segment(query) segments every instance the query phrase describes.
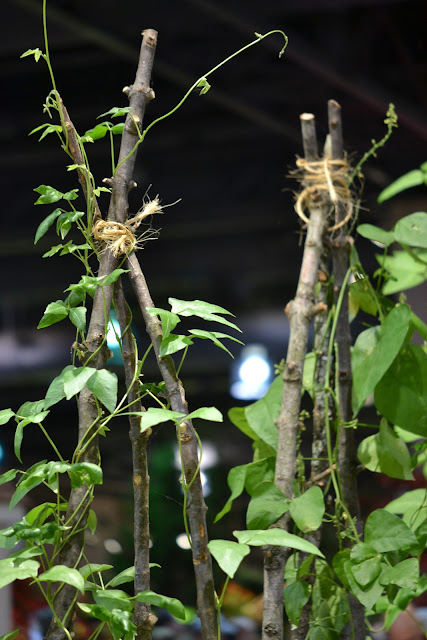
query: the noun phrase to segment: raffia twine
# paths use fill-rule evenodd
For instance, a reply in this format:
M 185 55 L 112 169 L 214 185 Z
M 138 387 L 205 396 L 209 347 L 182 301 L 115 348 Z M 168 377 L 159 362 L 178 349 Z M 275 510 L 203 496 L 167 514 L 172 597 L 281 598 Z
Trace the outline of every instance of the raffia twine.
M 138 248 L 140 240 L 136 238 L 135 232 L 143 220 L 152 215 L 156 214 L 163 213 L 158 196 L 156 196 L 153 200 L 146 202 L 140 211 L 134 216 L 128 219 L 124 224 L 117 222 L 100 220 L 94 225 L 92 233 L 96 241 L 105 243 L 105 247 L 112 251 L 113 255 L 117 256 L 130 253 Z
M 344 219 L 328 228 L 329 233 L 342 227 L 351 219 L 354 209 L 351 191 L 348 185 L 351 168 L 346 158 L 334 160 L 326 157 L 322 160 L 309 162 L 302 158 L 298 158 L 296 162 L 298 169 L 294 172 L 304 187 L 297 197 L 295 205 L 296 214 L 306 223 L 310 222 L 305 212 L 313 205 L 313 197 L 316 193 L 316 203 L 319 203 L 319 195 L 321 204 L 330 205 L 330 215 L 335 212 L 338 202 L 345 208 L 347 212 Z

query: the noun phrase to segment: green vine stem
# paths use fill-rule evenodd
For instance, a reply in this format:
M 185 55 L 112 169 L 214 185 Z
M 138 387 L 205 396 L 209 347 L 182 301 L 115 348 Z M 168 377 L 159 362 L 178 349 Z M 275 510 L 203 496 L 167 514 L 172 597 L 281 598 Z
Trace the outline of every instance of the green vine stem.
M 197 79 L 188 90 L 180 101 L 170 111 L 151 122 L 139 135 L 139 139 L 127 156 L 119 160 L 115 172 L 119 170 L 122 163 L 126 161 L 136 150 L 140 144 L 144 141 L 147 134 L 154 126 L 172 115 L 180 108 L 195 89 L 200 88 L 200 95 L 205 94 L 211 88 L 206 79 L 221 67 L 246 50 L 255 45 L 264 39 L 274 34 L 279 34 L 283 36 L 285 43 L 279 53 L 279 58 L 283 55 L 288 43 L 288 36 L 281 30 L 273 30 L 263 35 L 259 34 L 255 34 L 257 38 L 223 60 L 205 74 Z
M 348 298 L 349 257 L 352 241 L 348 238 L 346 224 L 334 234 L 330 234 L 333 277 L 333 294 L 335 300 L 341 299 L 340 309 L 337 305 L 333 328 L 336 333 L 336 393 L 338 404 L 337 418 L 338 430 L 337 438 L 338 452 L 337 463 L 342 499 L 349 513 L 351 524 L 355 520 L 355 528 L 360 536 L 364 528 L 361 518 L 356 475 L 357 467 L 357 458 L 354 437 L 354 430 L 340 427 L 343 422 L 349 422 L 352 418 L 351 396 L 352 392 L 351 345 Z M 329 100 L 328 105 L 328 118 L 332 160 L 341 160 L 344 156 L 342 130 L 341 107 L 335 100 Z M 355 640 L 365 640 L 366 634 L 364 607 L 352 596 L 350 602 L 351 615 Z M 347 206 L 339 201 L 336 205 L 336 222 L 339 223 L 347 217 Z

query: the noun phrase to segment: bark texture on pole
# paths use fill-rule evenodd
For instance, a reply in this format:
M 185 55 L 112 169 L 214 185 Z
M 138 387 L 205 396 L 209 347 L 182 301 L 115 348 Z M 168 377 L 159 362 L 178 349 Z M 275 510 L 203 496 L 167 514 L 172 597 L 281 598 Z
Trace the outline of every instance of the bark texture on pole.
M 177 432 L 177 436 L 180 440 L 184 473 L 186 485 L 190 483 L 197 473 L 188 493 L 187 513 L 192 545 L 192 555 L 196 582 L 198 614 L 201 622 L 203 640 L 217 640 L 217 616 L 213 578 L 211 556 L 207 546 L 208 540 L 206 521 L 206 514 L 207 508 L 204 500 L 200 475 L 197 471 L 198 463 L 198 448 L 194 430 L 191 420 L 182 422 Z M 188 407 L 183 386 L 177 374 L 173 360 L 170 356 L 159 357 L 159 349 L 162 337 L 161 325 L 158 319 L 147 313 L 147 308 L 155 307 L 137 257 L 134 252 L 127 260 L 127 267 L 130 271 L 129 275 L 145 322 L 147 332 L 152 342 L 160 372 L 165 383 L 166 391 L 172 410 L 188 414 Z
M 149 86 L 158 32 L 149 29 L 143 33 L 143 37 L 135 83 L 129 94 L 132 117 L 128 116 L 121 142 L 120 159 L 125 159 L 134 148 L 137 137 L 135 128 L 131 131 L 135 120 L 141 127 L 146 104 L 154 96 Z M 113 286 L 107 286 L 96 289 L 87 335 L 84 346 L 84 362 L 90 361 L 90 366 L 99 369 L 104 368 L 110 355 L 105 341 L 106 329 L 105 319 L 109 314 L 113 293 Z M 71 526 L 76 525 L 78 532 L 69 538 L 61 553 L 59 562 L 69 567 L 77 567 L 80 561 L 84 545 L 84 531 L 88 514 L 89 496 L 84 497 L 88 488 L 84 486 L 71 491 L 67 516 Z M 112 181 L 112 192 L 108 216 L 109 220 L 124 222 L 128 212 L 127 195 L 132 179 L 136 153 L 134 153 L 121 165 Z M 60 620 L 67 629 L 72 625 L 73 609 L 72 604 L 76 597 L 76 590 L 70 585 L 64 583 L 54 602 L 55 615 L 46 636 L 46 640 L 65 640 L 66 632 L 56 620 Z M 79 429 L 79 443 L 88 439 L 92 431 L 96 429 L 98 420 L 98 410 L 92 393 L 86 386 L 80 393 L 78 403 Z M 66 110 L 61 101 L 60 106 L 64 120 L 65 134 L 68 144 L 68 149 L 76 164 L 81 164 L 82 157 L 73 126 Z M 98 439 L 93 437 L 90 446 L 84 448 L 76 460 L 83 462 L 99 463 Z M 117 260 L 109 250 L 105 249 L 101 255 L 98 276 L 106 276 L 115 269 Z M 86 176 L 80 172 L 79 177 L 86 199 L 93 202 L 95 218 L 99 209 L 93 194 L 86 184 Z
M 283 374 L 284 385 L 281 412 L 277 422 L 278 432 L 278 441 L 275 476 L 275 483 L 287 498 L 293 498 L 293 482 L 295 477 L 303 369 L 307 346 L 309 327 L 314 316 L 318 311 L 314 303 L 314 289 L 318 276 L 319 263 L 323 247 L 322 241 L 326 223 L 326 213 L 321 194 L 312 189 L 310 196 L 310 215 L 296 296 L 286 307 L 290 325 L 289 342 L 285 368 Z M 284 570 L 287 554 L 285 548 L 269 547 L 264 551 L 264 591 L 263 640 L 283 640 L 283 590 Z M 302 114 L 300 118 L 306 162 L 312 161 L 316 146 L 315 123 L 313 114 Z M 285 529 L 289 526 L 286 514 L 274 526 Z
M 357 460 L 353 429 L 344 427 L 341 422 L 348 422 L 352 419 L 351 398 L 352 385 L 351 354 L 350 350 L 351 344 L 348 303 L 348 290 L 344 294 L 337 326 L 335 339 L 337 344 L 336 369 L 336 378 L 338 382 L 338 404 L 339 410 L 338 423 L 338 466 L 340 485 L 343 500 L 351 516 L 355 521 L 357 532 L 362 535 L 363 527 L 360 512 L 356 473 L 357 467 Z M 349 254 L 351 246 L 351 239 L 347 235 L 345 225 L 336 232 L 331 234 L 330 241 L 332 257 L 333 279 L 333 291 L 335 300 L 338 300 L 349 266 Z M 335 101 L 331 99 L 328 103 L 328 118 L 332 160 L 344 158 L 342 130 L 341 106 Z M 351 594 L 349 598 L 353 624 L 355 640 L 365 640 L 366 634 L 364 608 Z M 347 212 L 344 204 L 338 203 L 336 210 L 336 224 L 345 219 Z
M 129 416 L 130 429 L 129 434 L 132 450 L 132 455 L 134 506 L 134 564 L 135 568 L 134 591 L 135 595 L 142 591 L 150 589 L 150 575 L 149 560 L 150 556 L 149 499 L 149 481 L 147 451 L 149 432 L 141 433 L 139 416 Z M 131 316 L 120 281 L 116 281 L 114 300 L 117 317 L 120 327 L 126 389 L 128 393 L 127 401 L 131 406 L 132 411 L 144 411 L 139 396 L 140 380 L 134 376 L 137 366 L 137 358 L 134 337 L 131 330 Z M 149 640 L 156 619 L 150 612 L 151 608 L 149 604 L 136 601 L 133 616 L 133 621 L 137 628 L 136 640 Z

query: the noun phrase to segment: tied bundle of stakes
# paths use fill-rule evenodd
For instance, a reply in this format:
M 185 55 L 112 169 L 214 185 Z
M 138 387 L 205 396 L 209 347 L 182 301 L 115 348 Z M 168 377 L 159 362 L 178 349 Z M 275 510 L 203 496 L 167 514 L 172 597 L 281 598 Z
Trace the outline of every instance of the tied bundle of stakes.
M 308 225 L 309 219 L 305 212 L 310 209 L 312 198 L 330 207 L 330 215 L 334 215 L 340 205 L 346 212 L 345 217 L 338 221 L 336 215 L 333 224 L 327 228 L 327 232 L 333 232 L 345 226 L 352 217 L 354 209 L 351 192 L 349 186 L 349 177 L 351 173 L 351 168 L 346 157 L 334 159 L 325 155 L 323 159 L 317 160 L 308 160 L 304 158 L 298 158 L 296 162 L 297 168 L 292 175 L 302 182 L 303 188 L 296 198 L 295 210 L 299 217 Z
M 141 247 L 143 241 L 150 236 L 150 232 L 142 234 L 139 238 L 136 238 L 135 233 L 143 220 L 155 214 L 159 214 L 163 213 L 158 196 L 151 201 L 146 202 L 140 211 L 134 216 L 126 220 L 124 224 L 115 221 L 103 220 L 98 220 L 93 228 L 92 234 L 97 241 L 104 244 L 104 251 L 107 247 L 112 253 L 116 257 L 124 254 L 128 254 Z

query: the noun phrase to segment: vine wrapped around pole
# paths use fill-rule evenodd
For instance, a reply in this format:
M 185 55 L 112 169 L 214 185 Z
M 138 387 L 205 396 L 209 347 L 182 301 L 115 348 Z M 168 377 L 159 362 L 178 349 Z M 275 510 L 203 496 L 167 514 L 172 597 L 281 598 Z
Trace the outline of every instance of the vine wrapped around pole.
M 351 348 L 351 340 L 348 305 L 348 290 L 343 296 L 336 329 L 336 372 L 338 403 L 337 429 L 338 433 L 338 457 L 337 462 L 341 492 L 343 501 L 355 523 L 356 529 L 360 536 L 363 530 L 358 493 L 356 472 L 357 468 L 357 460 L 353 429 L 345 428 L 344 424 L 350 422 L 352 418 L 351 397 L 352 391 Z M 346 233 L 346 226 L 342 225 L 336 232 L 331 232 L 330 239 L 332 258 L 333 280 L 333 294 L 336 302 L 346 280 L 346 276 L 349 268 L 349 256 L 352 240 Z M 338 160 L 344 157 L 343 146 L 341 111 L 340 105 L 334 100 L 329 100 L 328 105 L 328 114 L 331 154 L 332 160 Z M 349 599 L 352 618 L 353 636 L 355 640 L 365 640 L 366 633 L 364 607 L 351 595 Z M 345 203 L 338 202 L 336 208 L 336 223 L 340 223 L 348 218 L 348 213 Z
M 134 144 L 136 132 L 134 123 L 142 123 L 146 105 L 154 96 L 150 86 L 151 73 L 157 40 L 157 32 L 151 29 L 143 32 L 143 36 L 135 82 L 129 92 L 130 110 L 122 137 L 119 159 L 127 157 Z M 95 294 L 90 321 L 84 346 L 83 364 L 90 358 L 90 366 L 100 369 L 104 368 L 110 354 L 106 344 L 106 328 L 113 295 L 113 286 L 98 287 Z M 62 551 L 60 561 L 63 565 L 74 568 L 79 565 L 84 545 L 84 533 L 90 500 L 86 486 L 71 491 L 67 516 L 70 525 L 76 529 L 75 535 L 68 535 Z M 131 185 L 136 154 L 134 153 L 123 162 L 111 181 L 112 189 L 108 219 L 124 223 L 128 212 L 128 192 Z M 65 583 L 54 600 L 54 616 L 45 640 L 64 640 L 67 636 L 66 630 L 72 622 L 76 589 Z M 79 443 L 88 438 L 95 429 L 99 418 L 97 405 L 94 401 L 92 392 L 86 386 L 80 393 L 78 403 L 79 425 Z M 108 276 L 115 268 L 118 260 L 111 251 L 107 249 L 101 255 L 98 276 Z M 99 464 L 99 454 L 97 437 L 93 437 L 79 457 L 78 461 Z M 66 113 L 67 119 L 63 124 L 66 139 L 70 139 L 68 134 L 73 128 L 67 112 L 61 110 L 61 101 L 58 105 L 62 118 Z M 73 158 L 77 164 L 81 164 L 81 158 L 78 154 L 79 145 L 69 144 L 68 150 L 70 154 L 77 153 Z M 93 198 L 93 193 L 83 187 L 85 198 Z M 99 209 L 94 203 L 95 218 Z
M 314 303 L 314 288 L 317 282 L 319 264 L 323 248 L 323 235 L 326 227 L 327 209 L 322 191 L 306 183 L 305 188 L 307 195 L 310 214 L 300 275 L 295 299 L 287 304 L 286 310 L 290 325 L 289 344 L 283 378 L 284 384 L 281 411 L 277 421 L 278 433 L 278 443 L 275 476 L 275 484 L 288 499 L 293 498 L 293 484 L 296 470 L 297 448 L 301 399 L 302 377 L 310 324 L 314 316 L 323 309 L 323 305 L 316 307 Z M 285 549 L 278 547 L 265 548 L 264 559 L 264 593 L 263 640 L 283 640 L 283 578 L 287 553 Z M 300 116 L 304 149 L 307 164 L 312 159 L 315 146 L 315 123 L 313 114 L 303 114 Z M 287 529 L 288 519 L 286 513 L 274 526 Z M 304 180 L 310 179 L 307 171 L 304 175 Z

